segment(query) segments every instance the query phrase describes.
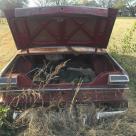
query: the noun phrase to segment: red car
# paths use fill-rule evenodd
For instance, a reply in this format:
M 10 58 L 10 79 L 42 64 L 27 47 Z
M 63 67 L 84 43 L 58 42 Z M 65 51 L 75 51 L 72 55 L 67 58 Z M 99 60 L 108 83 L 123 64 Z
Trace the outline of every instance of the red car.
M 128 102 L 124 95 L 124 92 L 128 87 L 129 78 L 126 72 L 106 51 L 111 33 L 113 28 L 117 13 L 117 10 L 111 8 L 107 9 L 83 7 L 63 6 L 57 6 L 55 7 L 33 8 L 28 8 L 5 10 L 5 14 L 15 42 L 18 52 L 17 54 L 2 71 L 0 77 L 0 100 L 1 104 L 8 105 L 12 108 L 29 106 L 33 104 L 38 105 L 48 105 L 53 101 L 60 101 L 66 104 L 71 103 L 74 97 L 76 104 L 88 105 L 93 103 L 98 108 L 105 107 L 103 111 L 97 113 L 97 118 L 119 114 L 125 112 L 128 106 Z

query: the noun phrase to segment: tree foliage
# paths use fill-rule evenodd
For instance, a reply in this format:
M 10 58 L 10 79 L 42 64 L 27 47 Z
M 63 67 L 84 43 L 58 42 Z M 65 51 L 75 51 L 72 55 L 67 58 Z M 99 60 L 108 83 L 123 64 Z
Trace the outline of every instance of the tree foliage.
M 136 1 L 134 0 L 125 0 L 127 9 L 130 11 L 131 16 L 136 16 Z
M 107 8 L 108 6 L 108 8 L 113 7 L 113 5 L 116 0 L 96 0 L 97 4 L 98 2 L 99 7 Z
M 99 7 L 99 4 L 94 0 L 90 1 L 86 0 L 83 4 L 83 5 L 93 7 Z
M 127 10 L 128 15 L 135 16 L 136 14 L 136 0 L 33 0 L 29 1 L 31 0 L 0 0 L 0 9 L 10 8 L 14 8 L 19 7 L 29 6 L 29 2 L 31 2 L 35 3 L 35 6 L 40 6 L 42 7 L 47 6 L 51 6 L 72 5 L 80 6 L 80 5 L 93 7 L 97 7 L 110 8 L 112 7 L 120 9 L 121 12 L 126 12 Z
M 124 7 L 126 7 L 126 5 L 125 0 L 116 0 L 113 5 L 114 8 L 120 9 Z
M 34 0 L 34 3 L 38 6 L 42 7 L 47 6 L 53 6 L 66 5 L 70 5 L 72 2 L 65 0 Z
M 28 5 L 28 0 L 0 0 L 0 9 L 2 10 L 10 8 L 20 8 Z

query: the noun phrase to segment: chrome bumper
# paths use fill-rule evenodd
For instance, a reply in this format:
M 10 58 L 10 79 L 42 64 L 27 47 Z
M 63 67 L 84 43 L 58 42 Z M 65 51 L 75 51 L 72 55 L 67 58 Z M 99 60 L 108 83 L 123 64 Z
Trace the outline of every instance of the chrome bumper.
M 122 115 L 126 113 L 128 111 L 126 110 L 122 110 L 124 111 L 119 111 L 105 112 L 97 112 L 96 116 L 97 120 L 104 118 L 112 117 L 118 115 Z M 13 114 L 13 119 L 17 119 L 15 118 L 21 114 L 21 112 L 16 112 L 16 110 Z
M 127 111 L 128 110 L 121 110 L 123 111 L 119 111 L 105 112 L 97 112 L 96 116 L 97 120 L 101 119 L 102 118 L 113 117 L 113 116 L 125 114 Z

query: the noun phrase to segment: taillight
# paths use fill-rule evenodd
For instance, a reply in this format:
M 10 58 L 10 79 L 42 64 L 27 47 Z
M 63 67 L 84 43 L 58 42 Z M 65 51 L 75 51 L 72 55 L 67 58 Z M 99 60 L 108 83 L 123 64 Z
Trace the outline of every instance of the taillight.
M 129 78 L 128 75 L 124 74 L 125 75 L 119 74 L 110 74 L 108 78 L 108 83 L 110 84 L 114 84 L 112 85 L 117 84 L 127 84 L 129 82 Z
M 2 88 L 6 88 L 10 86 L 11 87 L 13 87 L 17 85 L 17 78 L 4 77 L 0 77 L 0 90 Z

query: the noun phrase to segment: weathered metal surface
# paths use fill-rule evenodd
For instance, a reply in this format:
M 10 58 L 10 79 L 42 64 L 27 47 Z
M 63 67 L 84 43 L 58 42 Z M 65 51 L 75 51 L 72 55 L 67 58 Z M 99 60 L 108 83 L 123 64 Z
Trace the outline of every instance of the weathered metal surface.
M 55 102 L 68 103 L 70 104 L 74 96 L 75 92 L 74 90 L 64 91 L 53 91 L 55 92 L 50 91 L 46 91 L 41 93 L 41 97 L 37 97 L 33 95 L 27 95 L 27 94 L 32 91 L 31 90 L 25 91 L 24 90 L 25 96 L 24 98 L 22 93 L 22 97 L 20 94 L 22 92 L 10 92 L 4 95 L 4 102 L 6 105 L 15 106 L 23 105 L 40 104 L 45 103 L 43 104 L 48 104 L 51 102 Z M 82 90 L 81 92 L 80 90 L 76 97 L 75 102 L 75 103 L 79 103 L 88 104 L 94 103 L 97 105 L 106 104 L 104 105 L 109 104 L 109 105 L 111 104 L 112 106 L 124 103 L 126 107 L 127 101 L 128 100 L 124 99 L 124 90 L 117 90 L 119 91 L 113 90 L 107 91 L 103 90 L 99 91 L 101 90 Z
M 86 15 L 91 16 L 89 15 L 104 17 L 108 17 L 108 9 L 100 8 L 93 8 L 87 7 L 83 6 L 85 7 L 69 6 L 52 6 L 54 7 L 49 7 L 43 8 L 45 7 L 39 8 L 33 8 L 29 9 L 31 8 L 17 9 L 15 11 L 15 17 L 24 17 L 29 16 L 27 17 L 38 15 L 38 16 L 41 15 L 51 15 L 62 14 L 66 14 L 70 15 L 68 14 L 77 15 L 81 15 L 85 16 Z
M 4 12 L 6 16 L 12 33 L 17 47 L 17 49 L 26 49 L 38 47 L 55 46 L 68 46 L 66 47 L 75 46 L 85 46 L 97 48 L 107 48 L 109 39 L 111 34 L 115 19 L 117 14 L 117 10 L 113 9 L 101 9 L 97 8 L 75 7 L 46 7 L 44 8 L 34 8 L 22 9 L 8 10 Z

